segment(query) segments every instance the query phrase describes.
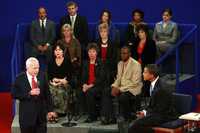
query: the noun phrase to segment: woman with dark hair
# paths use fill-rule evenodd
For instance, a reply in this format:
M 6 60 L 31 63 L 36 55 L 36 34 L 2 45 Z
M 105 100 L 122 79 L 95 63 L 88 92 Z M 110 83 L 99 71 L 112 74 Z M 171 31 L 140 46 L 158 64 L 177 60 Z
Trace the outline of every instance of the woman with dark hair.
M 95 121 L 97 118 L 96 105 L 97 101 L 96 97 L 102 96 L 101 95 L 101 93 L 104 87 L 104 74 L 103 65 L 100 59 L 99 60 L 97 55 L 99 50 L 98 49 L 98 45 L 97 47 L 96 43 L 90 43 L 87 48 L 88 54 L 88 60 L 83 63 L 82 76 L 82 91 L 80 95 L 78 96 L 82 96 L 78 99 L 83 103 L 80 105 L 84 106 L 83 99 L 83 97 L 86 101 L 86 105 L 88 113 L 88 117 L 85 122 L 89 122 L 88 123 Z
M 164 9 L 162 13 L 162 18 L 163 20 L 157 23 L 154 30 L 153 39 L 155 40 L 158 51 L 159 56 L 160 55 L 164 53 L 176 43 L 178 36 L 178 28 L 176 23 L 172 21 L 171 20 L 172 16 L 172 12 L 171 9 Z
M 128 45 L 135 45 L 137 38 L 137 26 L 139 26 L 141 24 L 145 24 L 143 18 L 144 20 L 144 13 L 143 11 L 139 9 L 136 9 L 132 11 L 132 18 L 131 22 L 129 22 L 127 30 L 125 36 L 125 43 Z
M 56 43 L 53 47 L 53 53 L 54 57 L 52 59 L 48 64 L 47 74 L 49 82 L 49 86 L 53 101 L 54 109 L 54 111 L 59 115 L 57 116 L 62 116 L 66 114 L 67 109 L 68 93 L 70 87 L 71 79 L 71 73 L 72 69 L 70 60 L 64 56 L 65 47 L 60 43 Z
M 96 26 L 95 37 L 95 41 L 97 41 L 100 37 L 98 29 L 98 26 L 103 23 L 104 23 L 108 24 L 109 28 L 109 36 L 110 40 L 114 42 L 115 40 L 118 44 L 120 41 L 120 37 L 119 32 L 116 28 L 114 24 L 112 23 L 111 18 L 111 12 L 109 10 L 105 9 L 101 12 L 100 17 L 100 19 Z
M 136 45 L 132 46 L 132 57 L 139 62 L 142 66 L 143 67 L 148 64 L 152 64 L 155 63 L 156 55 L 156 46 L 154 40 L 152 40 L 149 36 L 148 32 L 148 28 L 144 24 L 143 26 L 142 24 L 137 27 L 137 32 L 138 40 L 136 41 Z

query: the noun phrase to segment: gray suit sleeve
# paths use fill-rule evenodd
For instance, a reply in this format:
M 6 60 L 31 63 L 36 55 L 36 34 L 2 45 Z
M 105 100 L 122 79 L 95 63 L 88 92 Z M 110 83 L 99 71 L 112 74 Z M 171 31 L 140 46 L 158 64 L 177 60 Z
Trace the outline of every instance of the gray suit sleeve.
M 175 22 L 174 27 L 172 33 L 172 37 L 167 40 L 167 43 L 176 43 L 178 36 L 178 27 L 176 23 Z
M 34 20 L 31 24 L 30 29 L 30 39 L 31 43 L 33 46 L 37 46 L 39 42 L 37 42 L 36 35 L 37 34 L 35 28 L 36 24 Z
M 50 24 L 50 29 L 51 27 L 50 31 L 50 35 L 48 39 L 48 40 L 47 44 L 48 42 L 51 46 L 54 42 L 56 37 L 56 28 L 55 23 L 51 21 Z

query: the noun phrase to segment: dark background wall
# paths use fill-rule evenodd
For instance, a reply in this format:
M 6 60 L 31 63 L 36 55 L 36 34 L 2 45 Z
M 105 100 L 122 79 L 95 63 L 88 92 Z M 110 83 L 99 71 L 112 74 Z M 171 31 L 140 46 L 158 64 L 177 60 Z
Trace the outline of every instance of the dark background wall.
M 181 23 L 191 23 L 195 24 L 200 25 L 200 7 L 199 9 L 200 1 L 198 0 L 76 0 L 79 6 L 79 10 L 80 14 L 86 16 L 89 22 L 95 22 L 98 20 L 100 11 L 105 8 L 109 9 L 112 13 L 113 22 L 127 22 L 132 18 L 130 17 L 132 9 L 138 8 L 142 9 L 145 13 L 145 22 L 156 22 L 161 20 L 161 12 L 163 8 L 169 7 L 173 10 L 174 14 L 173 18 L 176 22 Z M 49 18 L 57 22 L 61 16 L 65 15 L 66 11 L 65 5 L 67 1 L 57 0 L 20 0 L 16 1 L 12 0 L 2 0 L 0 6 L 0 57 L 1 61 L 0 66 L 0 91 L 4 91 L 9 90 L 11 83 L 10 73 L 10 69 L 11 53 L 14 40 L 14 35 L 17 23 L 27 22 L 31 22 L 31 20 L 35 19 L 37 15 L 37 8 L 40 6 L 45 6 L 47 9 Z

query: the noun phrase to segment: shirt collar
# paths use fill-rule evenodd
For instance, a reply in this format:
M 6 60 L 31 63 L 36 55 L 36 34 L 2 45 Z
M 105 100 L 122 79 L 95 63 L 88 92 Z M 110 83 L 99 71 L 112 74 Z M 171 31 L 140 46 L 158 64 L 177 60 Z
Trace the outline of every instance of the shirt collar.
M 156 83 L 159 78 L 159 75 L 155 80 L 151 82 L 151 85 L 152 89 L 153 89 Z
M 46 17 L 43 21 L 44 21 L 44 24 L 47 20 L 47 19 Z M 42 22 L 42 19 L 39 19 L 40 22 Z
M 70 16 L 70 20 L 72 17 L 74 17 L 75 20 L 77 15 L 78 14 L 73 15 L 75 16 Z

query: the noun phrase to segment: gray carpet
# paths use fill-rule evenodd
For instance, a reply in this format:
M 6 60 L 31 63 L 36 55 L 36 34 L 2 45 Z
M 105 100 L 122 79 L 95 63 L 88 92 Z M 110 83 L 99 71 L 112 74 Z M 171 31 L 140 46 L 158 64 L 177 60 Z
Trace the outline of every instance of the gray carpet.
M 86 119 L 86 116 L 82 116 L 78 121 L 72 121 L 77 123 L 77 125 L 73 127 L 63 127 L 61 124 L 67 121 L 66 120 L 64 117 L 59 119 L 58 123 L 54 124 L 48 123 L 47 126 L 47 132 L 50 133 L 117 133 L 118 131 L 117 124 L 109 125 L 102 125 L 101 126 L 100 121 L 98 121 L 91 123 L 86 123 L 82 122 Z M 13 123 L 12 121 L 11 133 L 20 133 L 20 130 L 18 120 L 18 116 L 17 114 L 14 118 Z

